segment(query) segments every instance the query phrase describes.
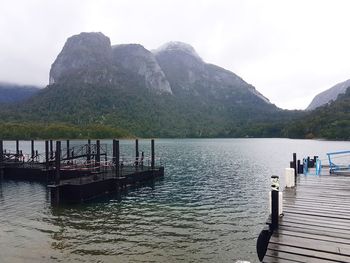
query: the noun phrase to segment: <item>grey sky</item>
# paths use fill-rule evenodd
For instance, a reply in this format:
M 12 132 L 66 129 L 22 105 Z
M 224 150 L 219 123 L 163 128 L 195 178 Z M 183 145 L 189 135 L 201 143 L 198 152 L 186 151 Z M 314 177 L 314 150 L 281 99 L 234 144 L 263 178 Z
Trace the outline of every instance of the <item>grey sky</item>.
M 85 31 L 99 31 L 110 37 L 112 44 L 129 43 L 139 43 L 150 49 L 154 49 L 166 42 L 174 40 L 181 41 L 191 44 L 206 62 L 216 64 L 234 72 L 253 85 L 273 103 L 282 108 L 305 108 L 316 94 L 340 82 L 350 78 L 348 62 L 350 58 L 350 48 L 349 19 L 350 1 L 278 0 L 274 1 L 266 0 L 223 1 L 217 0 L 176 0 L 172 1 L 160 0 L 44 0 L 0 0 L 0 81 L 4 81 L 25 84 L 33 84 L 45 86 L 48 82 L 48 76 L 51 65 L 69 36 Z

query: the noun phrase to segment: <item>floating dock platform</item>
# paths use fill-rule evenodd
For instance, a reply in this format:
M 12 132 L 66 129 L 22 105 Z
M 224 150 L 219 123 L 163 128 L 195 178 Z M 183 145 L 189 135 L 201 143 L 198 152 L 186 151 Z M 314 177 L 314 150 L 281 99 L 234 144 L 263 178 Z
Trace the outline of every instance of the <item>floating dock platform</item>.
M 280 199 L 276 201 L 272 200 L 272 213 L 267 223 L 267 227 L 261 232 L 257 242 L 257 250 L 259 258 L 262 262 L 271 263 L 313 262 L 317 263 L 334 262 L 350 262 L 350 180 L 349 176 L 330 174 L 328 169 L 322 169 L 321 174 L 316 176 L 313 170 L 311 171 L 312 175 L 307 175 L 301 174 L 297 176 L 295 186 L 291 188 L 286 188 L 283 192 L 283 212 L 282 216 L 278 210 Z
M 67 139 L 65 149 L 61 145 L 61 141 L 45 141 L 45 153 L 38 153 L 34 148 L 34 140 L 31 141 L 31 154 L 24 154 L 19 148 L 19 140 L 16 141 L 16 151 L 12 152 L 3 148 L 3 141 L 0 140 L 0 178 L 4 179 L 34 181 L 42 182 L 47 184 L 51 193 L 51 204 L 56 205 L 63 203 L 77 203 L 87 201 L 108 194 L 120 192 L 131 186 L 146 182 L 153 182 L 155 179 L 164 177 L 164 166 L 160 158 L 155 158 L 155 142 L 151 139 L 151 157 L 145 157 L 143 151 L 139 152 L 139 147 L 138 140 L 135 140 L 135 156 L 131 157 L 126 157 L 120 155 L 119 140 L 113 140 L 113 144 L 112 149 L 108 149 L 108 145 L 102 145 L 99 140 L 96 140 L 96 144 L 92 144 L 90 139 L 86 144 L 70 147 L 70 141 Z

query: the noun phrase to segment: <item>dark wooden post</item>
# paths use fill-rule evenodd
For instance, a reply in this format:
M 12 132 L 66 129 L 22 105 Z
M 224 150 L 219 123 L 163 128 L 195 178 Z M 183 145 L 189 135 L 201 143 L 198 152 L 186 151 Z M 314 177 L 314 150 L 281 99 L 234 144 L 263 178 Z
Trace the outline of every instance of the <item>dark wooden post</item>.
M 279 177 L 277 176 L 271 176 L 271 221 L 270 230 L 273 231 L 278 228 L 279 220 Z
M 139 146 L 138 139 L 136 139 L 135 142 L 135 158 L 136 156 L 135 160 L 135 164 L 137 167 L 139 160 Z
M 55 159 L 56 163 L 55 161 L 56 166 L 55 181 L 55 182 L 57 186 L 60 182 L 60 170 L 61 154 L 61 141 L 56 141 L 56 150 Z
M 2 165 L 4 159 L 3 150 L 3 140 L 0 140 L 0 165 Z
M 46 140 L 45 143 L 45 154 L 46 168 L 48 171 L 49 167 L 49 141 Z
M 296 153 L 293 153 L 293 165 L 294 171 L 295 181 L 297 177 L 297 158 Z
M 155 146 L 154 139 L 152 139 L 151 142 L 151 168 L 154 169 L 155 165 Z
M 119 140 L 115 140 L 115 150 L 114 148 L 115 154 L 115 159 L 116 175 L 117 179 L 120 176 L 119 171 L 120 173 L 120 165 L 119 158 L 120 160 L 120 155 Z
M 300 174 L 301 173 L 300 166 L 300 160 L 298 160 L 297 163 L 297 173 Z
M 68 159 L 70 156 L 70 141 L 68 140 L 66 140 L 66 148 L 67 146 L 66 153 Z
M 112 161 L 114 165 L 116 162 L 116 141 L 117 140 L 113 139 L 112 150 Z
M 31 140 L 31 157 L 33 161 L 34 159 L 35 154 L 34 145 L 34 140 Z
M 53 141 L 52 140 L 48 141 L 50 142 L 50 159 L 53 159 Z
M 97 170 L 98 171 L 100 171 L 100 140 L 96 140 L 96 154 L 95 158 L 96 166 L 98 167 Z
M 3 177 L 3 165 L 4 159 L 3 144 L 3 140 L 0 140 L 0 179 L 4 178 Z
M 87 162 L 90 163 L 91 157 L 91 141 L 92 140 L 88 139 L 87 152 Z
M 19 151 L 19 140 L 16 140 L 16 159 L 18 162 L 20 152 Z

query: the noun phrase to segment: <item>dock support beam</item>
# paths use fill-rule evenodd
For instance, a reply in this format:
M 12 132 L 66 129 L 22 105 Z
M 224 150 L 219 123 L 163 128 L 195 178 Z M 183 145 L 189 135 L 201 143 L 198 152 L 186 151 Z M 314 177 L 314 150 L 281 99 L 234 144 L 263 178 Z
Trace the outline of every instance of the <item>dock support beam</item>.
M 34 162 L 35 151 L 34 148 L 34 140 L 31 140 L 31 157 Z
M 61 141 L 56 141 L 56 148 L 55 161 L 56 167 L 55 180 L 55 184 L 58 185 L 59 185 L 60 181 L 60 165 L 61 159 L 60 161 L 61 153 Z
M 46 170 L 50 169 L 49 168 L 49 142 L 47 139 L 45 142 L 45 158 Z
M 87 152 L 87 163 L 90 163 L 91 157 L 91 141 L 92 140 L 88 139 Z
M 155 146 L 154 139 L 152 139 L 151 142 L 151 168 L 154 169 L 155 165 Z
M 296 153 L 293 153 L 293 162 L 294 174 L 295 184 L 296 186 L 297 178 L 297 158 Z
M 277 229 L 279 224 L 279 177 L 277 176 L 271 176 L 271 221 L 270 230 L 273 231 Z
M 4 159 L 3 150 L 3 142 L 4 141 L 0 140 L 0 180 L 3 179 L 3 163 Z
M 68 140 L 66 140 L 66 149 L 67 147 L 66 152 L 67 158 L 71 157 L 70 156 L 70 141 Z
M 19 140 L 16 140 L 16 159 L 18 162 L 19 158 Z
M 136 139 L 135 142 L 135 158 L 136 156 L 135 161 L 135 165 L 138 166 L 139 158 L 139 146 L 138 139 Z
M 100 140 L 96 140 L 96 155 L 95 160 L 97 168 L 97 171 L 100 171 Z
M 50 142 L 50 159 L 53 159 L 53 141 L 52 140 L 48 141 Z
M 120 160 L 120 155 L 119 140 L 113 140 L 113 143 L 114 147 L 113 152 L 115 153 L 114 158 L 115 165 L 116 171 L 115 169 L 116 174 L 115 174 L 117 179 L 119 177 L 120 167 L 119 158 Z

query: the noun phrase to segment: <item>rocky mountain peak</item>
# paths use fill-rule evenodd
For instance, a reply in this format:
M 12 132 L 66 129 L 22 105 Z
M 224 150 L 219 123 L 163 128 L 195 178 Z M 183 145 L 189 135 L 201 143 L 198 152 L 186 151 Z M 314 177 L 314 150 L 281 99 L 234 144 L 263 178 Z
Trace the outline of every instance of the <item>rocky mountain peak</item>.
M 84 33 L 86 32 L 68 38 L 62 50 L 55 61 L 52 65 L 50 72 L 49 85 L 57 82 L 68 76 L 78 76 L 83 77 L 84 82 L 92 82 L 95 80 L 91 78 L 91 72 L 95 72 L 98 71 L 105 75 L 107 72 L 110 65 L 112 54 L 110 39 L 101 33 L 100 32 Z
M 153 51 L 156 54 L 164 52 L 178 52 L 192 56 L 201 61 L 202 61 L 201 57 L 200 57 L 192 46 L 186 43 L 178 41 L 173 41 L 166 43 L 161 46 L 157 49 Z

